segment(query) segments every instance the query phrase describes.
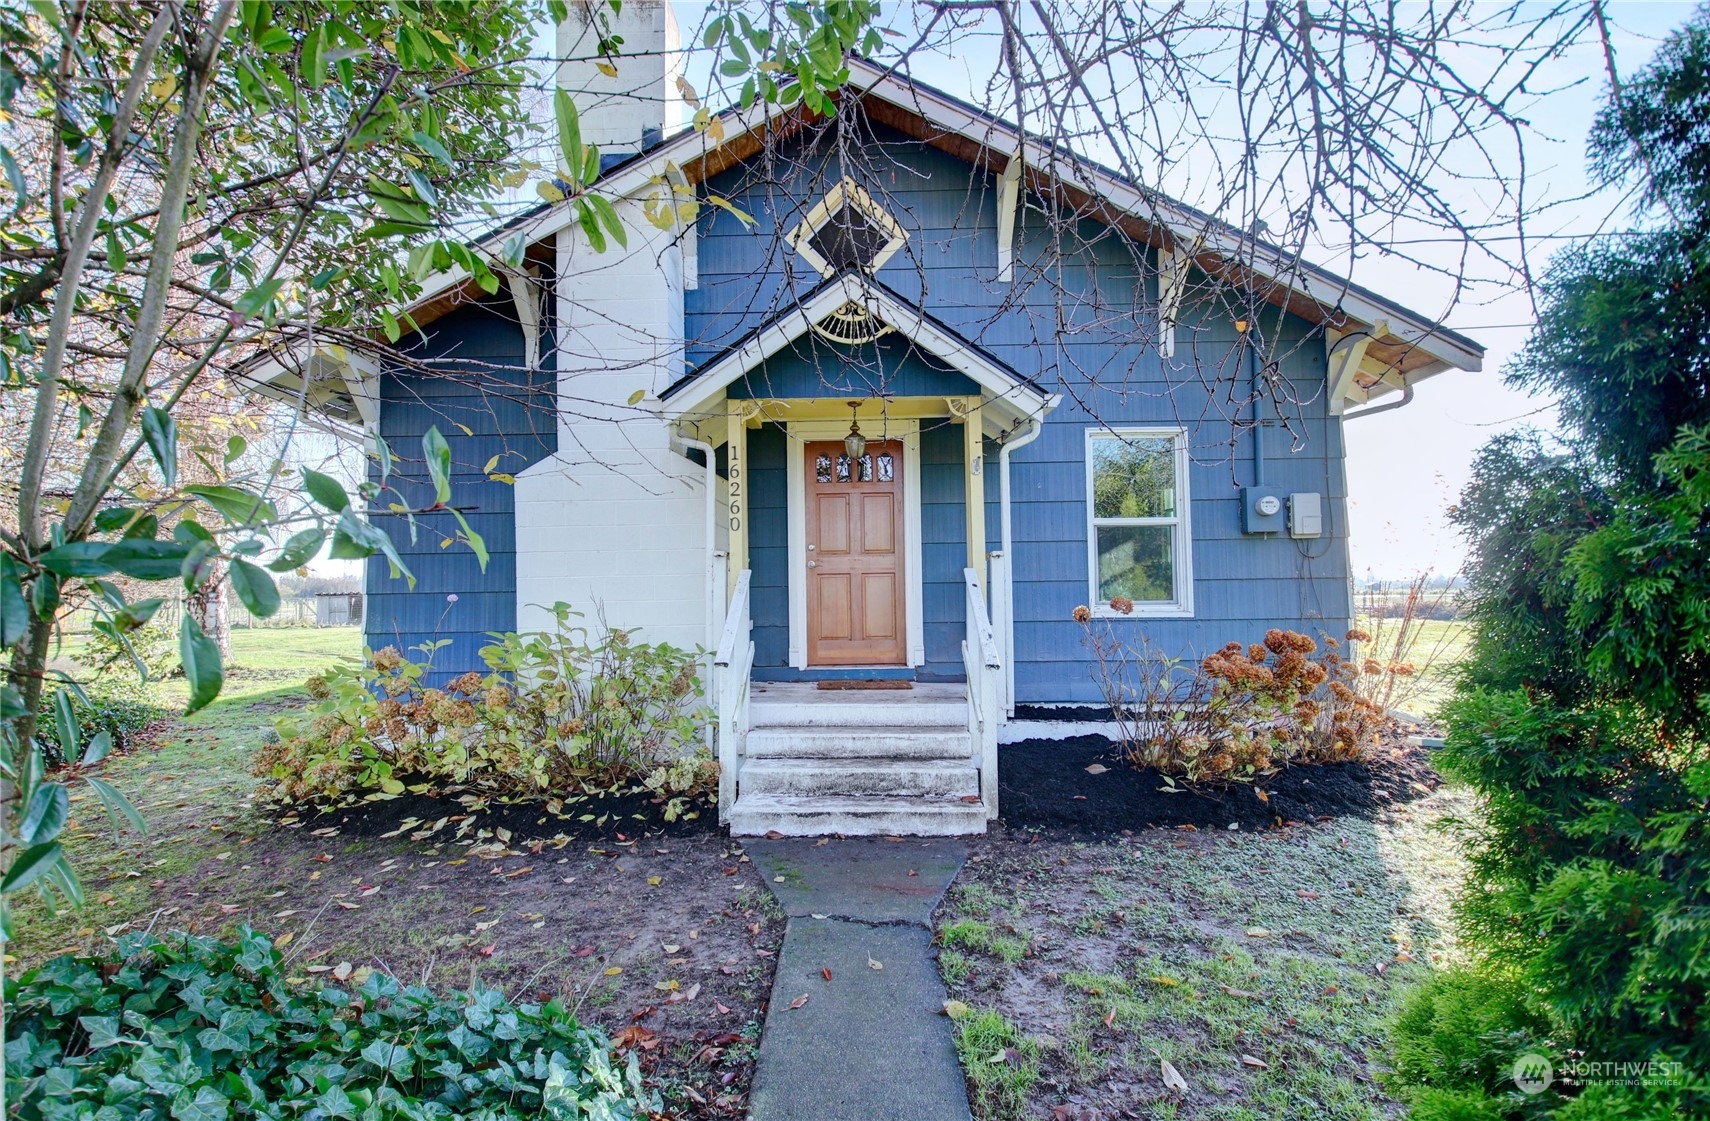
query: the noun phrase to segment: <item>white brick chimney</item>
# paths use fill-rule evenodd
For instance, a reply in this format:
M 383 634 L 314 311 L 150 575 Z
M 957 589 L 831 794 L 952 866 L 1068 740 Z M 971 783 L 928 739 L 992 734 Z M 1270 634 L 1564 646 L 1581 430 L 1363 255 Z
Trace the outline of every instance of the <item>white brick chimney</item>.
M 625 0 L 617 16 L 605 0 L 571 0 L 568 17 L 557 29 L 558 85 L 571 93 L 578 109 L 583 140 L 599 147 L 603 155 L 634 153 L 683 127 L 682 100 L 676 84 L 680 71 L 680 33 L 670 0 Z M 616 58 L 601 59 L 598 47 L 603 32 L 623 39 Z M 598 63 L 616 67 L 616 77 L 600 71 Z

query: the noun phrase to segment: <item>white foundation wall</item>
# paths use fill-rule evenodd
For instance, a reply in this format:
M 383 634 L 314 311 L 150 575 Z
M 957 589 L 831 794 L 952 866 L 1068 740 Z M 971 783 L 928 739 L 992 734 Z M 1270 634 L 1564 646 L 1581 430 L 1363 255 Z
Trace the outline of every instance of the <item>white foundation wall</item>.
M 613 627 L 640 629 L 639 640 L 687 647 L 708 646 L 705 470 L 671 448 L 669 428 L 654 412 L 660 391 L 680 374 L 683 362 L 681 256 L 677 231 L 658 231 L 646 219 L 637 200 L 617 203 L 629 236 L 628 250 L 611 243 L 605 253 L 594 253 L 578 226 L 558 234 L 557 348 L 559 452 L 520 474 L 516 486 L 518 628 L 524 631 L 543 627 L 549 606 L 560 600 Z

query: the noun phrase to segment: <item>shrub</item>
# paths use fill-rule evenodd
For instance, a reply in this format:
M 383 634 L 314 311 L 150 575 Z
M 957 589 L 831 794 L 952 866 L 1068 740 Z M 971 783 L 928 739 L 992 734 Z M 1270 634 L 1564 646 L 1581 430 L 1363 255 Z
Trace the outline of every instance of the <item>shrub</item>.
M 268 938 L 244 927 L 235 946 L 192 935 L 125 934 L 115 960 L 61 956 L 6 986 L 6 1071 L 10 1112 L 21 1121 L 242 1118 L 306 1117 L 425 1121 L 440 1118 L 629 1118 L 648 1113 L 635 1064 L 620 1072 L 604 1035 L 582 1026 L 559 1004 L 512 1004 L 496 991 L 478 989 L 445 997 L 373 972 L 352 989 L 301 987 L 287 981 L 279 952 Z
M 148 688 L 126 672 L 102 677 L 82 691 L 56 690 L 44 693 L 38 716 L 36 736 L 44 754 L 44 761 L 50 768 L 61 766 L 68 762 L 62 741 L 63 735 L 57 716 L 58 695 L 63 692 L 68 699 L 84 744 L 103 732 L 109 734 L 114 750 L 124 750 L 138 732 L 167 714 L 167 710 L 157 702 Z
M 1436 974 L 1408 996 L 1390 1027 L 1393 1072 L 1383 1078 L 1389 1088 L 1404 1092 L 1410 1087 L 1427 1087 L 1445 1091 L 1468 1092 L 1476 1099 L 1513 1090 L 1512 1071 L 1515 1058 L 1527 1053 L 1551 1054 L 1548 1019 L 1532 1005 L 1519 977 L 1512 970 L 1462 968 Z
M 125 634 L 122 639 L 110 624 L 100 622 L 77 660 L 91 672 L 101 674 L 114 669 L 129 677 L 139 669 L 148 680 L 162 680 L 179 668 L 180 655 L 175 631 L 158 612 L 148 623 Z
M 1117 637 L 1108 625 L 1096 625 L 1084 606 L 1074 612 L 1094 661 L 1093 675 L 1118 726 L 1118 737 L 1128 763 L 1196 783 L 1247 781 L 1289 763 L 1341 762 L 1361 758 L 1391 724 L 1383 707 L 1359 687 L 1363 679 L 1412 673 L 1410 666 L 1344 658 L 1339 641 L 1327 638 L 1322 655 L 1315 640 L 1297 632 L 1271 628 L 1260 644 L 1231 643 L 1195 664 L 1159 655 L 1143 636 L 1132 646 Z M 1119 598 L 1111 606 L 1120 611 L 1133 605 Z
M 275 796 L 289 801 L 349 799 L 367 792 L 397 795 L 414 785 L 471 787 L 507 797 L 564 794 L 634 781 L 669 797 L 681 813 L 683 803 L 716 788 L 716 763 L 694 750 L 704 715 L 693 653 L 673 647 L 635 642 L 627 631 L 602 629 L 596 635 L 573 623 L 574 613 L 561 603 L 554 608 L 554 630 L 531 634 L 493 634 L 480 653 L 489 673 L 466 672 L 441 688 L 425 686 L 430 664 L 409 661 L 390 646 L 372 655 L 362 668 L 338 668 L 308 681 L 313 702 L 303 714 L 278 721 L 279 742 L 263 745 L 256 755 L 255 772 L 273 779 Z

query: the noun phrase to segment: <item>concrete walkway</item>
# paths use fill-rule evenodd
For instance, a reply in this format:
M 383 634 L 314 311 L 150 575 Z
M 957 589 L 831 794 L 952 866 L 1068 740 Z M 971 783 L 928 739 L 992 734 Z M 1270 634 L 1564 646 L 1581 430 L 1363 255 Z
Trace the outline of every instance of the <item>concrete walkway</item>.
M 745 845 L 789 916 L 764 1029 L 749 1110 L 752 1121 L 969 1121 L 971 1114 L 948 1019 L 939 1012 L 946 995 L 932 956 L 931 914 L 968 853 L 957 839 L 857 839 L 749 841 Z M 807 1003 L 790 1008 L 804 994 Z

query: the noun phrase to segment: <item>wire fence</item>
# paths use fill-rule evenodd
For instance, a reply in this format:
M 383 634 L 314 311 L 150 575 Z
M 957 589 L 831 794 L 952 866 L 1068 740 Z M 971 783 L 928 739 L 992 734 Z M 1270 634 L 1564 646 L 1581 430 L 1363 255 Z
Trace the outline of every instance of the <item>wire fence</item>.
M 317 604 L 314 596 L 283 601 L 275 615 L 265 619 L 255 617 L 234 600 L 228 606 L 231 630 L 312 628 L 320 626 L 348 625 L 360 622 L 360 610 L 354 620 L 346 613 L 323 624 L 317 617 Z M 100 617 L 92 608 L 82 607 L 61 615 L 59 621 L 62 634 L 69 636 L 86 636 L 94 633 L 93 623 Z M 183 599 L 174 597 L 161 604 L 152 621 L 175 633 L 183 610 Z

